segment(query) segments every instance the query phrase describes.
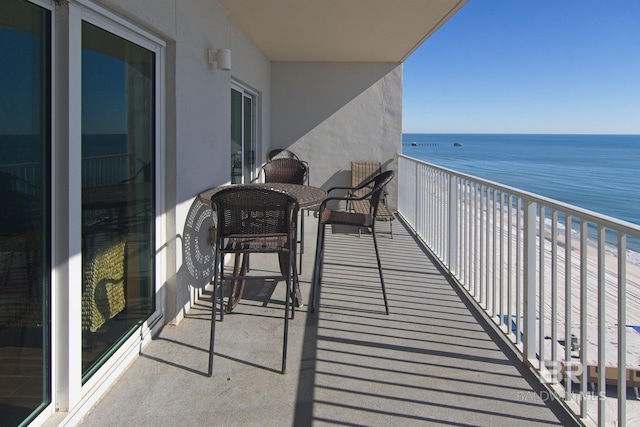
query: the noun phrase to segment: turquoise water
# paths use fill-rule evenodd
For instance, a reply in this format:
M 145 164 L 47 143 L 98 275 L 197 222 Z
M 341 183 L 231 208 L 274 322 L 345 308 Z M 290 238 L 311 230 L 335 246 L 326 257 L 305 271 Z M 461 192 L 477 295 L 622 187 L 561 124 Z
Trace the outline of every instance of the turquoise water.
M 527 191 L 635 224 L 640 224 L 640 135 L 532 135 L 448 134 L 403 134 L 403 154 L 444 167 L 498 183 Z M 630 238 L 628 247 L 635 252 L 640 252 L 640 242 Z M 454 143 L 463 144 L 457 147 Z
M 403 134 L 403 154 L 438 165 L 534 193 L 640 225 L 640 135 L 559 135 L 419 134 Z M 456 141 L 463 146 L 453 146 Z

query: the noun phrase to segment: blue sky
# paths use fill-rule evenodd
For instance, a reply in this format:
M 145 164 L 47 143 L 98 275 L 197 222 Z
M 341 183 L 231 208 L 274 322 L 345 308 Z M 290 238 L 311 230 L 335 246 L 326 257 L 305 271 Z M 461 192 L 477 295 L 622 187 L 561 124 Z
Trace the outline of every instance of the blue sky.
M 404 63 L 403 133 L 523 133 L 640 134 L 640 0 L 470 0 L 465 6 L 417 49 Z

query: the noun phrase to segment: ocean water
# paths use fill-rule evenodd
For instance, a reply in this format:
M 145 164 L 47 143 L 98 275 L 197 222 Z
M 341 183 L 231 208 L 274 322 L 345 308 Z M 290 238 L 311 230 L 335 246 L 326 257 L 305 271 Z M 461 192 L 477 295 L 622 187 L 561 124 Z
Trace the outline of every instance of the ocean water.
M 632 223 L 640 225 L 640 135 L 545 135 L 479 134 L 403 134 L 403 154 L 421 160 L 501 184 L 524 190 Z M 640 243 L 629 240 L 629 248 L 640 253 Z M 463 145 L 454 147 L 455 142 Z

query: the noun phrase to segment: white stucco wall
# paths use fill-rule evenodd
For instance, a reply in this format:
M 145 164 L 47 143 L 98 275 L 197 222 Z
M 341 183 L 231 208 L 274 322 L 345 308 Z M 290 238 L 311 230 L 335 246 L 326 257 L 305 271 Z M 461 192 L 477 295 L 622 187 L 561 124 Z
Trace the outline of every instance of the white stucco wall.
M 180 320 L 184 308 L 194 302 L 194 290 L 202 289 L 210 280 L 212 259 L 205 257 L 211 253 L 206 243 L 208 222 L 196 234 L 200 242 L 199 246 L 188 239 L 190 216 L 196 213 L 199 202 L 193 200 L 198 193 L 208 188 L 230 182 L 230 93 L 232 80 L 238 81 L 256 91 L 259 103 L 258 110 L 262 123 L 269 123 L 270 63 L 228 16 L 227 12 L 215 2 L 194 0 L 186 1 L 181 0 L 178 4 L 176 54 L 176 205 L 175 221 L 176 236 L 180 236 L 176 246 L 176 280 L 170 286 L 175 286 L 175 313 L 167 313 L 169 319 Z M 222 48 L 231 48 L 232 63 L 231 71 L 221 71 L 214 65 L 208 65 L 207 50 Z M 268 143 L 269 127 L 262 125 L 259 130 L 258 141 Z
M 277 62 L 272 64 L 272 131 L 271 138 L 273 148 L 288 148 L 310 163 L 310 177 L 312 185 L 327 188 L 337 185 L 350 185 L 350 164 L 351 160 L 368 161 L 380 161 L 385 169 L 397 170 L 397 156 L 401 151 L 402 68 L 399 63 L 299 63 Z M 389 186 L 389 204 L 394 210 L 397 205 L 397 183 L 395 179 Z

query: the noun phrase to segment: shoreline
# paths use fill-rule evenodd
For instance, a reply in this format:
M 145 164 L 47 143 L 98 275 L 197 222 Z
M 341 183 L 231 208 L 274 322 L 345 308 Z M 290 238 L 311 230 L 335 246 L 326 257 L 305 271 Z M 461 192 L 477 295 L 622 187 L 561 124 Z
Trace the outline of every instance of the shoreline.
M 567 277 L 566 270 L 570 269 L 569 283 L 571 304 L 570 323 L 571 333 L 579 336 L 582 321 L 589 332 L 585 347 L 590 355 L 598 348 L 597 338 L 599 286 L 598 250 L 597 241 L 587 238 L 585 250 L 585 262 L 584 280 L 586 284 L 586 301 L 581 301 L 582 271 L 581 267 L 582 257 L 580 231 L 572 228 L 569 234 L 570 246 L 570 262 L 567 264 L 567 238 L 564 224 L 558 223 L 556 253 L 553 252 L 553 230 L 550 221 L 545 221 L 544 228 L 540 229 L 540 217 L 536 216 L 536 226 L 536 304 L 536 318 L 543 318 L 544 336 L 551 336 L 552 324 L 558 325 L 556 339 L 564 341 L 564 332 L 566 324 Z M 522 315 L 524 295 L 522 271 L 517 271 L 517 257 L 518 212 L 510 216 L 506 212 L 500 217 L 489 216 L 484 209 L 477 219 L 481 230 L 486 230 L 487 222 L 492 230 L 500 230 L 480 251 L 475 246 L 472 252 L 462 256 L 469 256 L 467 267 L 470 276 L 460 275 L 463 281 L 468 277 L 472 286 L 465 285 L 476 298 L 481 298 L 488 308 L 492 306 L 495 298 L 497 314 Z M 618 256 L 616 247 L 605 242 L 604 267 L 604 288 L 605 304 L 604 308 L 605 344 L 609 351 L 617 347 L 618 303 Z M 640 326 L 640 265 L 634 263 L 628 249 L 624 257 L 626 314 L 624 321 L 625 326 Z M 628 340 L 626 350 L 628 367 L 640 369 L 640 328 L 630 331 L 639 338 Z M 485 290 L 485 278 L 478 275 L 474 265 L 484 265 L 485 273 L 494 279 L 491 292 Z M 607 366 L 617 365 L 617 349 L 615 355 L 607 356 Z M 552 318 L 553 297 L 552 293 L 555 278 L 555 297 L 556 317 Z M 508 259 L 508 232 L 511 226 L 511 260 Z M 544 267 L 540 267 L 540 247 L 542 241 L 544 248 Z M 540 316 L 540 297 L 542 291 L 544 296 L 543 312 Z M 520 238 L 522 239 L 524 222 L 521 216 Z M 518 282 L 520 307 L 517 306 L 516 295 Z M 554 255 L 557 268 L 555 276 L 552 267 Z M 500 246 L 494 255 L 494 245 L 497 241 Z M 524 255 L 522 245 L 520 251 L 521 262 Z M 483 292 L 488 294 L 480 296 L 475 292 Z M 503 265 L 498 266 L 499 255 Z

